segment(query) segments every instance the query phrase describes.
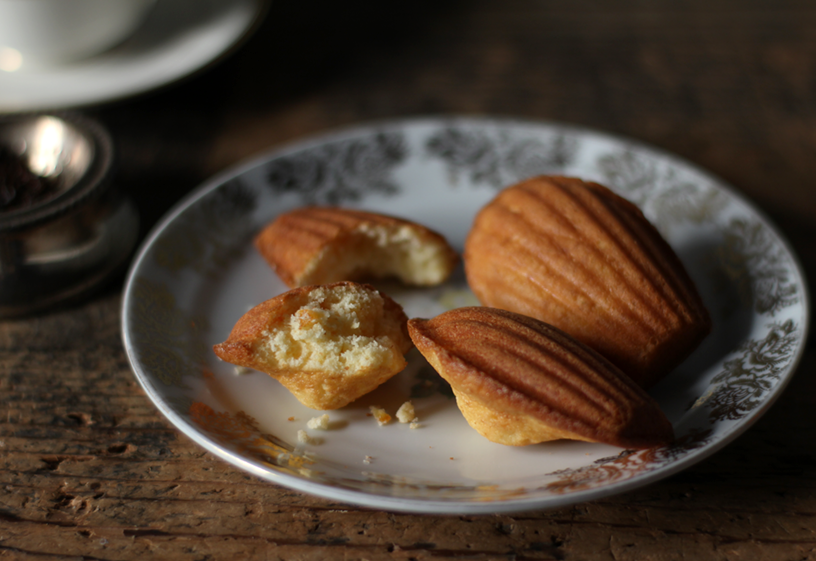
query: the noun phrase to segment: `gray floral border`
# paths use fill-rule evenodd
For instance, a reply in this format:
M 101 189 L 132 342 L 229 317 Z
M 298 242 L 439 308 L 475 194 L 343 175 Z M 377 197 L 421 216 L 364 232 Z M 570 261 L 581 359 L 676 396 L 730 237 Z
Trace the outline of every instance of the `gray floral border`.
M 549 135 L 527 133 L 523 134 L 515 133 L 512 128 L 487 129 L 480 127 L 451 126 L 440 129 L 429 136 L 424 143 L 426 155 L 443 161 L 447 166 L 450 174 L 454 181 L 459 174 L 466 174 L 471 182 L 478 184 L 484 183 L 498 189 L 528 177 L 543 174 L 558 173 L 573 163 L 579 144 L 576 137 L 564 131 L 556 131 Z
M 362 137 L 331 142 L 285 156 L 275 158 L 265 166 L 265 176 L 268 189 L 275 194 L 296 193 L 301 196 L 304 204 L 337 204 L 356 201 L 368 194 L 375 193 L 391 196 L 400 193 L 400 188 L 392 176 L 394 169 L 409 157 L 410 153 L 404 133 L 393 131 L 381 131 Z
M 131 331 L 134 347 L 139 351 L 139 360 L 143 368 L 164 385 L 188 390 L 183 378 L 192 374 L 200 374 L 205 371 L 210 348 L 203 342 L 201 334 L 207 330 L 209 326 L 205 317 L 192 317 L 178 307 L 175 295 L 165 284 L 140 276 L 135 279 L 130 310 Z
M 236 254 L 247 249 L 249 244 L 236 243 L 249 238 L 253 233 L 251 217 L 257 206 L 258 194 L 239 177 L 226 182 L 218 189 L 211 192 L 181 214 L 153 244 L 152 256 L 156 265 L 172 273 L 176 273 L 189 268 L 204 276 L 213 277 L 224 271 Z
M 738 354 L 724 363 L 722 371 L 711 380 L 712 389 L 697 401 L 696 405 L 705 404 L 709 409 L 709 419 L 712 424 L 719 421 L 737 420 L 754 411 L 763 404 L 765 395 L 769 392 L 780 382 L 783 372 L 790 366 L 802 336 L 799 326 L 791 320 L 769 323 L 769 331 L 764 338 L 747 340 L 737 348 Z

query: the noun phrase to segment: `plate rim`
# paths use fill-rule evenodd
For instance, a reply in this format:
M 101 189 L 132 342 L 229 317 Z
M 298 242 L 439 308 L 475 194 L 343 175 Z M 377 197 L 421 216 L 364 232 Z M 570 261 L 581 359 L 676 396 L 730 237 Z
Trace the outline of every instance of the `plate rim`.
M 128 360 L 137 379 L 154 404 L 176 429 L 221 459 L 262 479 L 309 495 L 364 507 L 398 512 L 432 514 L 491 514 L 553 509 L 607 497 L 640 488 L 685 470 L 716 453 L 747 431 L 769 410 L 784 391 L 798 370 L 805 352 L 811 323 L 809 286 L 800 260 L 789 241 L 772 220 L 745 195 L 715 175 L 680 156 L 639 140 L 583 126 L 553 121 L 501 116 L 441 115 L 374 120 L 335 128 L 302 137 L 267 148 L 237 162 L 205 180 L 174 204 L 153 227 L 141 243 L 128 270 L 121 303 L 121 333 Z M 363 135 L 382 128 L 397 129 L 420 125 L 447 125 L 451 124 L 482 126 L 517 126 L 539 128 L 555 128 L 584 136 L 599 137 L 664 159 L 670 163 L 693 171 L 746 207 L 771 233 L 790 260 L 790 265 L 801 291 L 798 305 L 802 307 L 802 324 L 799 328 L 799 345 L 785 370 L 785 374 L 764 396 L 761 406 L 721 433 L 717 440 L 689 452 L 680 458 L 647 473 L 605 485 L 542 499 L 538 497 L 476 501 L 428 499 L 374 494 L 292 476 L 261 465 L 228 449 L 209 439 L 200 428 L 189 423 L 168 406 L 142 373 L 134 355 L 127 324 L 129 316 L 128 304 L 138 270 L 153 244 L 179 215 L 228 181 L 270 160 L 327 143 Z

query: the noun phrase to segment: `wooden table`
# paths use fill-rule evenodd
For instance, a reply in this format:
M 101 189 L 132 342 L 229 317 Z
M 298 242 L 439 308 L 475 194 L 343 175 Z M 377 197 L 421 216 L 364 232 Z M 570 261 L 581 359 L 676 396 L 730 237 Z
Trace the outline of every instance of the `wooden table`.
M 530 0 L 416 0 L 407 4 L 353 0 L 342 2 L 275 2 L 257 33 L 224 61 L 181 83 L 138 98 L 83 110 L 106 124 L 114 134 L 119 155 L 118 184 L 137 201 L 146 230 L 177 200 L 212 174 L 263 149 L 340 126 L 396 117 L 447 114 L 508 116 L 573 123 L 637 138 L 682 156 L 736 186 L 774 219 L 793 245 L 811 279 L 816 279 L 816 7 L 812 0 L 621 0 L 617 2 Z M 0 559 L 417 559 L 816 560 L 816 346 L 812 335 L 796 377 L 776 405 L 743 436 L 707 460 L 679 474 L 638 491 L 557 510 L 510 515 L 430 516 L 372 511 L 307 496 L 255 479 L 209 454 L 171 426 L 142 392 L 128 366 L 119 335 L 122 276 L 80 304 L 0 324 Z

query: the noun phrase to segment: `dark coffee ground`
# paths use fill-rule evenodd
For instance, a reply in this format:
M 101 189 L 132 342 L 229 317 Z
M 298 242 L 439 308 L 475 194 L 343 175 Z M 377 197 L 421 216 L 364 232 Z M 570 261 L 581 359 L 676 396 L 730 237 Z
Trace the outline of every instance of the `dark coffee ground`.
M 0 146 L 0 212 L 15 210 L 31 206 L 53 194 L 57 186 L 57 182 L 33 173 L 19 156 L 7 147 Z

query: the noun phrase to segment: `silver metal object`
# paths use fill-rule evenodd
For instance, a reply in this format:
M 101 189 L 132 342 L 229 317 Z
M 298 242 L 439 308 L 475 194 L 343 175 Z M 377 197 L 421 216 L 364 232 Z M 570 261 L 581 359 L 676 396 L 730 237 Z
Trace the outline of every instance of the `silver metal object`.
M 0 317 L 13 317 L 40 311 L 63 301 L 84 295 L 124 267 L 138 237 L 138 215 L 132 203 L 111 186 L 113 147 L 109 134 L 96 122 L 78 115 L 66 114 L 25 114 L 0 117 L 0 146 L 12 151 L 35 175 L 51 182 L 54 187 L 48 193 L 21 207 L 0 208 Z

